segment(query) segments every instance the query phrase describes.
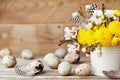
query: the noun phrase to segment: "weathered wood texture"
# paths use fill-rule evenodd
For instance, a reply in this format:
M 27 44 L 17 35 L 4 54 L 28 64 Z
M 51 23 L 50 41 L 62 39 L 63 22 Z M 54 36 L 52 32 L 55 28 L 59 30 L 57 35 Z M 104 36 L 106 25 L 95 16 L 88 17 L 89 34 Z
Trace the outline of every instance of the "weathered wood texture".
M 69 21 L 67 21 L 71 15 L 71 13 L 79 9 L 80 5 L 83 9 L 85 5 L 88 4 L 95 2 L 101 3 L 105 3 L 106 8 L 111 9 L 120 9 L 119 2 L 120 4 L 120 0 L 0 0 L 0 23 L 42 23 L 40 22 L 45 23 L 65 23 Z
M 68 19 L 70 18 L 72 12 L 73 12 L 79 9 L 80 5 L 83 9 L 86 4 L 87 4 L 95 2 L 101 3 L 105 3 L 107 9 L 120 9 L 119 2 L 120 4 L 120 0 L 0 0 L 0 49 L 6 47 L 10 47 L 12 50 L 14 55 L 18 56 L 20 55 L 20 51 L 25 48 L 30 48 L 34 52 L 35 56 L 39 56 L 43 55 L 48 52 L 53 52 L 58 48 L 57 43 L 58 45 L 59 40 L 63 38 L 63 30 L 64 26 L 71 26 L 76 24 L 69 23 Z
M 4 66 L 0 65 L 0 80 L 110 80 L 104 77 L 100 77 L 92 75 L 88 76 L 79 76 L 75 75 L 74 70 L 77 65 L 80 65 L 78 64 L 72 64 L 72 68 L 73 70 L 69 76 L 62 76 L 58 73 L 57 69 L 50 69 L 45 63 L 42 58 L 36 58 L 39 59 L 43 62 L 45 67 L 44 66 L 44 70 L 43 73 L 37 75 L 32 77 L 30 76 L 20 76 L 15 73 L 14 68 L 5 68 Z M 17 58 L 17 65 L 21 66 L 23 68 L 24 70 L 24 68 L 28 63 L 32 61 L 33 60 L 26 60 L 21 58 Z M 81 57 L 81 59 L 80 63 L 84 62 L 89 63 L 89 58 L 83 57 Z M 1 59 L 0 62 L 1 64 Z
M 24 24 L 20 25 L 16 24 L 12 25 L 8 24 L 9 25 L 4 24 L 6 25 L 2 24 L 4 25 L 0 25 L 0 49 L 6 47 L 8 47 L 12 49 L 14 55 L 20 55 L 20 51 L 25 48 L 29 48 L 30 49 L 34 52 L 35 56 L 42 55 L 49 52 L 54 52 L 54 50 L 58 48 L 58 44 L 60 39 L 63 39 L 63 33 L 64 35 L 63 29 L 65 25 L 61 24 L 32 24 L 28 25 Z

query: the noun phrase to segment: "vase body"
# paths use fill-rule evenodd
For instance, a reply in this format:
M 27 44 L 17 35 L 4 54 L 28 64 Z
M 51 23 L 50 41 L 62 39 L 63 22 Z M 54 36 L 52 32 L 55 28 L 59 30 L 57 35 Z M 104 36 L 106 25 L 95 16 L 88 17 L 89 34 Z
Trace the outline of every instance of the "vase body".
M 91 51 L 90 57 L 92 69 L 92 73 L 95 75 L 102 76 L 104 76 L 103 71 L 110 71 L 111 70 L 120 71 L 120 46 L 113 46 L 109 47 L 103 47 L 101 48 L 102 54 L 101 56 L 97 56 L 99 55 L 97 54 L 93 51 L 92 53 Z

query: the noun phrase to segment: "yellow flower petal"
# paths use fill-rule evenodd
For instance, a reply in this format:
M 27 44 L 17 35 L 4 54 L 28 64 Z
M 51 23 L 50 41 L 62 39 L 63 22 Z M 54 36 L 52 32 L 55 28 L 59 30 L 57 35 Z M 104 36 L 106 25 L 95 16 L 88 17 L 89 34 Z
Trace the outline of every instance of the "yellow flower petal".
M 120 10 L 114 10 L 114 15 L 119 16 L 120 16 Z

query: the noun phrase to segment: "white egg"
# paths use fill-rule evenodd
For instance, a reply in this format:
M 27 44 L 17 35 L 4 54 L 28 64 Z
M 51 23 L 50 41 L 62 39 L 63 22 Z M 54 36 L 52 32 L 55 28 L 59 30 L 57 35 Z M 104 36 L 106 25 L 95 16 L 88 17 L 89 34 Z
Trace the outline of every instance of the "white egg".
M 7 55 L 12 55 L 12 53 L 11 49 L 7 48 L 4 48 L 0 50 L 0 57 L 3 57 Z
M 43 63 L 39 60 L 37 60 L 30 62 L 26 67 L 27 70 L 32 70 L 37 73 L 42 72 L 44 67 Z
M 23 51 L 22 49 L 21 56 L 26 59 L 30 59 L 33 58 L 33 54 L 31 50 L 29 49 L 24 49 Z
M 88 64 L 84 63 L 79 65 L 78 65 L 75 70 L 76 75 L 85 76 L 87 76 L 91 74 L 91 66 Z
M 53 58 L 49 58 L 47 62 L 47 64 L 50 68 L 55 69 L 57 69 L 60 62 L 61 62 L 60 59 L 56 57 L 56 59 L 54 56 Z
M 66 50 L 62 48 L 60 48 L 55 51 L 55 55 L 59 58 L 63 58 L 66 54 Z
M 72 63 L 76 63 L 78 59 L 72 54 L 67 54 L 64 58 L 64 60 L 69 62 Z
M 3 57 L 2 61 L 2 65 L 4 65 L 4 66 L 9 68 L 10 67 L 14 67 L 16 65 L 16 61 L 15 57 L 14 57 L 10 55 L 7 55 Z
M 60 59 L 53 53 L 49 53 L 45 55 L 44 60 L 50 68 L 54 69 L 58 69 L 57 68 L 60 62 Z
M 44 58 L 45 63 L 46 62 L 51 58 L 55 57 L 57 56 L 53 53 L 49 53 L 45 55 Z
M 70 63 L 68 62 L 61 62 L 58 67 L 58 73 L 61 75 L 69 75 L 71 72 L 72 68 Z

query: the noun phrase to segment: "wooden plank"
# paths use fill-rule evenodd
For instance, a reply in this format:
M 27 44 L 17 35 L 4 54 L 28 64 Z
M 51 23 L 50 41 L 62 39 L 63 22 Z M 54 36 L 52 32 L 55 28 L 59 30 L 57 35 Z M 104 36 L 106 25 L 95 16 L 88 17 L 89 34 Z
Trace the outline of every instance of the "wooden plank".
M 107 80 L 107 78 L 95 76 L 94 75 L 88 76 L 77 76 L 73 73 L 75 72 L 73 71 L 72 71 L 71 75 L 67 76 L 60 76 L 62 75 L 58 74 L 57 69 L 50 69 L 46 64 L 43 59 L 44 58 L 37 58 L 35 59 L 40 59 L 44 64 L 45 68 L 44 66 L 44 70 L 43 73 L 37 75 L 32 77 L 30 76 L 20 76 L 15 73 L 14 68 L 6 68 L 2 66 L 0 66 L 0 80 L 2 78 L 6 80 L 8 79 L 12 79 L 10 80 L 14 79 L 15 80 L 16 79 L 17 80 L 18 78 L 23 80 L 26 79 L 24 80 L 31 79 L 29 80 L 34 79 L 32 80 L 36 79 L 37 80 L 37 79 L 48 80 L 54 80 L 58 79 L 63 80 L 74 80 L 72 79 L 76 80 L 80 80 L 78 79 L 85 80 L 105 80 L 103 79 Z M 21 67 L 23 68 L 31 61 L 33 60 L 26 60 L 21 58 L 17 58 L 17 65 L 23 66 Z M 81 57 L 81 62 L 85 62 L 89 63 L 89 58 L 83 57 Z M 75 67 L 79 64 L 72 64 L 72 67 L 74 71 Z M 1 59 L 0 62 L 1 64 Z
M 95 2 L 101 3 L 105 3 L 106 8 L 109 9 L 120 9 L 119 2 L 120 4 L 120 0 L 86 0 L 88 1 L 80 0 L 56 0 L 58 1 L 54 0 L 0 0 L 0 23 L 68 23 L 68 19 L 70 18 L 72 12 L 73 12 L 79 9 L 80 6 L 84 8 L 85 5 L 88 4 Z
M 64 34 L 64 30 L 63 30 L 65 26 L 71 26 L 71 24 L 1 24 L 0 27 L 0 49 L 4 48 L 5 47 L 10 47 L 12 50 L 14 55 L 16 56 L 20 56 L 20 53 L 22 49 L 27 48 L 31 49 L 33 52 L 35 56 L 40 56 L 44 55 L 49 52 L 53 52 L 58 48 L 58 44 L 61 39 L 63 39 Z M 65 47 L 65 46 L 66 45 L 62 46 Z

